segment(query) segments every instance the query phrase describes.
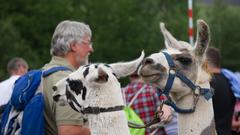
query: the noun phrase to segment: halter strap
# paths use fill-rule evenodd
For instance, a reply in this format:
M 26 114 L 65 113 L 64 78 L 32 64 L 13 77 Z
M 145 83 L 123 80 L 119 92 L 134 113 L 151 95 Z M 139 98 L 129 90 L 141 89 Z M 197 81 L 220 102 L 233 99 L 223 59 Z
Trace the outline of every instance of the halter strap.
M 173 107 L 174 110 L 179 113 L 190 113 L 195 111 L 195 108 L 200 94 L 201 95 L 203 95 L 206 100 L 208 100 L 213 96 L 213 92 L 211 89 L 203 88 L 199 87 L 201 86 L 196 85 L 183 74 L 179 71 L 176 68 L 176 66 L 171 56 L 166 52 L 162 52 L 164 55 L 166 59 L 169 66 L 169 75 L 167 80 L 166 85 L 164 89 L 163 94 L 160 95 L 160 92 L 157 93 L 161 96 L 160 97 L 164 103 L 172 107 Z M 177 77 L 183 82 L 190 88 L 191 88 L 194 93 L 197 90 L 199 90 L 199 95 L 195 95 L 194 96 L 194 104 L 192 108 L 188 109 L 182 109 L 176 106 L 176 104 L 174 103 L 169 95 L 171 89 L 174 81 L 175 79 L 175 77 Z
M 107 108 L 95 107 L 88 107 L 83 109 L 82 112 L 85 114 L 99 114 L 105 112 L 107 112 L 120 111 L 124 109 L 124 106 L 122 105 L 118 106 L 110 107 Z
M 171 89 L 176 75 L 175 76 L 175 71 L 176 67 L 175 63 L 174 63 L 172 58 L 168 53 L 164 52 L 163 53 L 164 55 L 167 60 L 169 67 L 169 75 L 166 85 L 164 89 L 164 94 L 169 95 L 169 93 Z

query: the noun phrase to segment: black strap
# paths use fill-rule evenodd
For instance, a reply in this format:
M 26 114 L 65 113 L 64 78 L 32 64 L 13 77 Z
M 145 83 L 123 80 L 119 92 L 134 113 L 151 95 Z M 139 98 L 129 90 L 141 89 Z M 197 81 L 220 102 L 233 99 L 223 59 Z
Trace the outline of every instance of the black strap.
M 122 106 L 118 106 L 106 108 L 94 107 L 90 107 L 84 108 L 82 112 L 86 114 L 97 114 L 105 112 L 110 112 L 123 110 L 124 108 L 123 104 Z
M 177 68 L 176 67 L 176 66 L 171 56 L 166 52 L 162 52 L 167 60 L 168 64 L 170 68 L 171 69 Z
M 172 87 L 176 74 L 175 72 L 176 66 L 172 58 L 168 53 L 164 52 L 162 52 L 167 60 L 169 67 L 169 76 L 168 78 L 164 89 L 164 93 L 167 95 L 169 95 L 169 93 Z
M 159 127 L 164 127 L 164 123 L 162 120 L 161 122 L 158 114 L 158 112 L 155 112 L 154 118 L 149 122 L 145 124 L 141 125 L 142 124 L 138 124 L 132 121 L 128 121 L 128 126 L 131 128 L 138 128 L 136 129 L 145 128 L 150 128 L 151 130 L 152 126 L 153 125 L 154 125 L 158 123 Z

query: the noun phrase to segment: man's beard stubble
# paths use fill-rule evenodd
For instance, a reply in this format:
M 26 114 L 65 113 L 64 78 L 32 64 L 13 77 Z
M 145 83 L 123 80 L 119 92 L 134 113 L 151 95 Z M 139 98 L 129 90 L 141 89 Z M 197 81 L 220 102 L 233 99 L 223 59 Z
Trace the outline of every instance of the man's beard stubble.
M 83 58 L 80 58 L 79 54 L 76 58 L 77 64 L 78 62 L 78 67 L 83 66 L 81 65 L 85 65 L 89 63 L 89 58 L 88 54 L 85 58 L 81 59 Z

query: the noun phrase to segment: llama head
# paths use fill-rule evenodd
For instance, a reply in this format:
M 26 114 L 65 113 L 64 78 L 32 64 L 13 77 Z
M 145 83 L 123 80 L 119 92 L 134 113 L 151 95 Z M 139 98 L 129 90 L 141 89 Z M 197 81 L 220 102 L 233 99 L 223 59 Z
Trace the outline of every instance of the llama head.
M 102 90 L 119 91 L 118 93 L 121 93 L 121 89 L 120 85 L 118 81 L 118 78 L 123 77 L 129 75 L 135 71 L 136 71 L 138 67 L 142 61 L 144 57 L 144 51 L 138 59 L 128 62 L 122 62 L 110 64 L 101 64 L 103 63 L 95 64 L 91 64 L 82 66 L 76 71 L 72 73 L 67 77 L 57 82 L 53 87 L 54 92 L 53 95 L 53 100 L 61 105 L 65 105 L 66 103 L 70 104 L 73 109 L 77 111 L 81 111 L 82 107 L 84 107 L 88 105 L 87 103 L 89 99 L 92 95 L 91 94 L 95 93 L 95 94 Z M 113 95 L 109 95 L 109 97 L 111 96 Z M 107 92 L 110 93 L 112 92 Z
M 176 66 L 176 70 L 179 71 L 193 82 L 198 83 L 198 81 L 206 81 L 204 80 L 199 80 L 199 75 L 206 75 L 206 80 L 208 84 L 209 75 L 203 70 L 203 62 L 205 58 L 205 52 L 209 44 L 210 37 L 209 36 L 209 28 L 207 24 L 202 20 L 198 20 L 197 27 L 197 40 L 194 46 L 192 46 L 188 43 L 183 41 L 179 41 L 172 36 L 165 27 L 163 23 L 160 23 L 161 32 L 163 33 L 165 41 L 165 45 L 166 49 L 162 50 L 158 53 L 151 54 L 150 56 L 145 58 L 142 63 L 138 71 L 139 75 L 146 81 L 158 86 L 160 89 L 164 89 L 169 75 L 169 66 L 166 58 L 163 52 L 167 53 L 172 57 L 173 61 Z M 174 83 L 172 87 L 171 93 L 173 94 L 182 93 L 180 94 L 188 93 L 191 91 L 186 84 L 182 82 L 179 78 L 175 78 Z M 204 79 L 205 77 L 200 78 Z

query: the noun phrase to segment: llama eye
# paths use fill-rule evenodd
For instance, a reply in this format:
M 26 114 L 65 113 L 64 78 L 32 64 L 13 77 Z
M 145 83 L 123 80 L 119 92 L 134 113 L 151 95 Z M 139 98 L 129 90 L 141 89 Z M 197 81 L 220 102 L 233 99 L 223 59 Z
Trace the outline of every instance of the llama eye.
M 185 65 L 188 65 L 192 63 L 192 59 L 190 58 L 182 57 L 180 57 L 175 60 L 177 60 L 181 63 Z

